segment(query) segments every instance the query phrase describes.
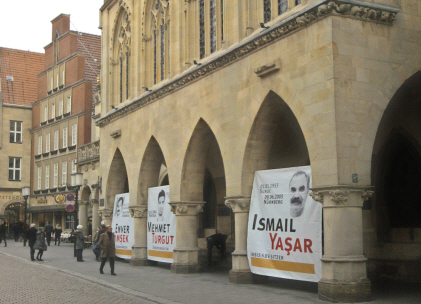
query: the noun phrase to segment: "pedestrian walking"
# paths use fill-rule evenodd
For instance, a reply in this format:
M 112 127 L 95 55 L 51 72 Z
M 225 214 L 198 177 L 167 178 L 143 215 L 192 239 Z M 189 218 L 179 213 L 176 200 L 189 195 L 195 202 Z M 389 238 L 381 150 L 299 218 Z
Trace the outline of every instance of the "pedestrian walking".
M 18 242 L 19 240 L 19 236 L 22 229 L 22 227 L 18 221 L 16 219 L 14 223 L 13 223 L 11 228 L 12 228 L 14 236 L 15 242 Z
M 36 241 L 37 237 L 37 232 L 39 231 L 35 228 L 35 224 L 33 222 L 30 226 L 30 229 L 27 230 L 26 235 L 27 239 L 29 243 L 30 251 L 31 261 L 35 261 L 35 257 L 34 256 L 35 252 L 34 245 Z
M 34 250 L 38 250 L 36 260 L 40 261 L 44 261 L 42 260 L 43 252 L 46 251 L 47 251 L 47 246 L 45 238 L 46 238 L 45 234 L 45 230 L 44 227 L 40 227 L 36 234 L 36 240 L 34 246 L 33 245 Z
M 0 243 L 1 243 L 3 239 L 5 244 L 4 247 L 7 247 L 6 230 L 7 232 L 7 223 L 4 221 L 3 221 L 0 226 Z
M 100 256 L 101 250 L 98 244 L 99 239 L 99 235 L 100 227 L 98 227 L 96 231 L 95 235 L 92 241 L 93 243 L 92 249 L 95 255 L 95 260 L 98 262 L 102 261 Z
M 100 273 L 104 275 L 103 269 L 107 260 L 108 259 L 109 259 L 111 271 L 111 275 L 117 275 L 114 271 L 115 250 L 115 246 L 114 235 L 112 232 L 112 228 L 109 224 L 106 228 L 106 233 L 101 234 L 100 238 L 98 243 L 102 250 L 101 259 L 102 257 L 102 259 L 100 267 Z
M 54 229 L 55 239 L 55 244 L 56 246 L 58 241 L 58 246 L 60 246 L 61 237 L 62 231 L 61 226 L 57 224 L 55 230 Z
M 54 230 L 54 228 L 47 220 L 47 223 L 45 227 L 45 231 L 46 235 L 47 245 L 50 246 L 51 239 L 51 235 Z
M 78 225 L 75 234 L 75 239 L 77 254 L 77 262 L 84 262 L 82 255 L 85 244 L 84 243 L 85 237 L 83 234 L 83 230 L 82 232 L 83 227 L 82 225 Z
M 98 243 L 99 241 L 99 240 L 102 234 L 106 233 L 106 228 L 105 224 L 101 224 L 100 227 L 100 229 L 98 233 Z M 99 251 L 99 255 L 98 253 L 100 261 L 101 261 L 102 250 L 100 246 L 98 244 Z

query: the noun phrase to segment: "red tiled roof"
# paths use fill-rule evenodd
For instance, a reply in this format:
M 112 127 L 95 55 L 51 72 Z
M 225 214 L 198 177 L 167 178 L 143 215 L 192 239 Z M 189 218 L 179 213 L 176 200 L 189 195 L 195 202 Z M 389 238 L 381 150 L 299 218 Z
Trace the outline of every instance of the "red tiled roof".
M 96 78 L 100 76 L 101 58 L 101 36 L 80 32 L 78 34 L 78 53 L 85 55 L 85 79 L 91 80 L 93 84 L 93 88 L 96 84 L 98 79 Z
M 38 94 L 38 81 L 37 74 L 44 69 L 44 54 L 0 47 L 0 66 L 1 86 L 1 90 L 3 94 L 3 101 L 6 103 L 21 105 L 26 105 L 30 106 L 33 102 L 37 100 Z M 6 76 L 12 76 L 14 81 L 7 81 Z

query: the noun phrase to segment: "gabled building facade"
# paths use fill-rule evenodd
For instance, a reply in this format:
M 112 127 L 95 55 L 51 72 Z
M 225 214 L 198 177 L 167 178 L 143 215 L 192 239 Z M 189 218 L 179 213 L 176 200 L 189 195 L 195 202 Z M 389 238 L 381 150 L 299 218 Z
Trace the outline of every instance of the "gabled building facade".
M 0 47 L 0 52 L 0 218 L 8 220 L 10 224 L 17 222 L 24 223 L 25 217 L 23 199 L 21 191 L 22 187 L 29 186 L 30 182 L 31 144 L 31 137 L 30 130 L 32 126 L 32 104 L 37 98 L 37 73 L 43 69 L 44 65 L 44 54 Z
M 45 47 L 45 67 L 38 75 L 38 99 L 33 104 L 32 135 L 32 169 L 30 209 L 32 216 L 32 221 L 41 227 L 48 221 L 54 225 L 58 224 L 65 230 L 74 229 L 75 213 L 65 211 L 65 206 L 62 201 L 56 201 L 57 194 L 64 195 L 72 192 L 68 187 L 70 183 L 70 175 L 77 172 L 77 147 L 89 143 L 91 139 L 91 119 L 93 92 L 92 87 L 96 82 L 98 76 L 100 61 L 100 36 L 93 35 L 70 30 L 70 15 L 61 14 L 52 21 L 52 42 Z M 87 217 L 88 201 L 80 202 L 81 222 L 87 223 Z

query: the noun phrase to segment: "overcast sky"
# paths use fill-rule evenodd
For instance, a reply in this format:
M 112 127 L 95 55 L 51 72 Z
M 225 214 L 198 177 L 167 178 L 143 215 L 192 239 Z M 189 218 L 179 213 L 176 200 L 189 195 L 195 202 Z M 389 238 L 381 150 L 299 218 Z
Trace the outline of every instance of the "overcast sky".
M 27 50 L 34 52 L 44 53 L 44 46 L 48 45 L 51 41 L 52 26 L 51 21 L 61 13 L 70 14 L 71 25 L 70 29 L 93 34 L 101 35 L 101 31 L 98 29 L 99 23 L 99 9 L 105 0 L 0 0 L 0 47 Z

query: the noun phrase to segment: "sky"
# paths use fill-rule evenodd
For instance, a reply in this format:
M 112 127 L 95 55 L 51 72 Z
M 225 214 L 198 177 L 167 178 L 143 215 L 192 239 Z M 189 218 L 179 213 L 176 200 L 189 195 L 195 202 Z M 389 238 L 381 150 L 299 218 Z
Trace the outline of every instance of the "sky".
M 101 31 L 99 28 L 99 9 L 103 4 L 105 0 L 0 0 L 0 47 L 24 50 L 33 52 L 44 53 L 44 47 L 52 41 L 52 25 L 50 21 L 62 13 L 70 15 L 70 29 L 73 30 L 92 34 L 101 35 Z

